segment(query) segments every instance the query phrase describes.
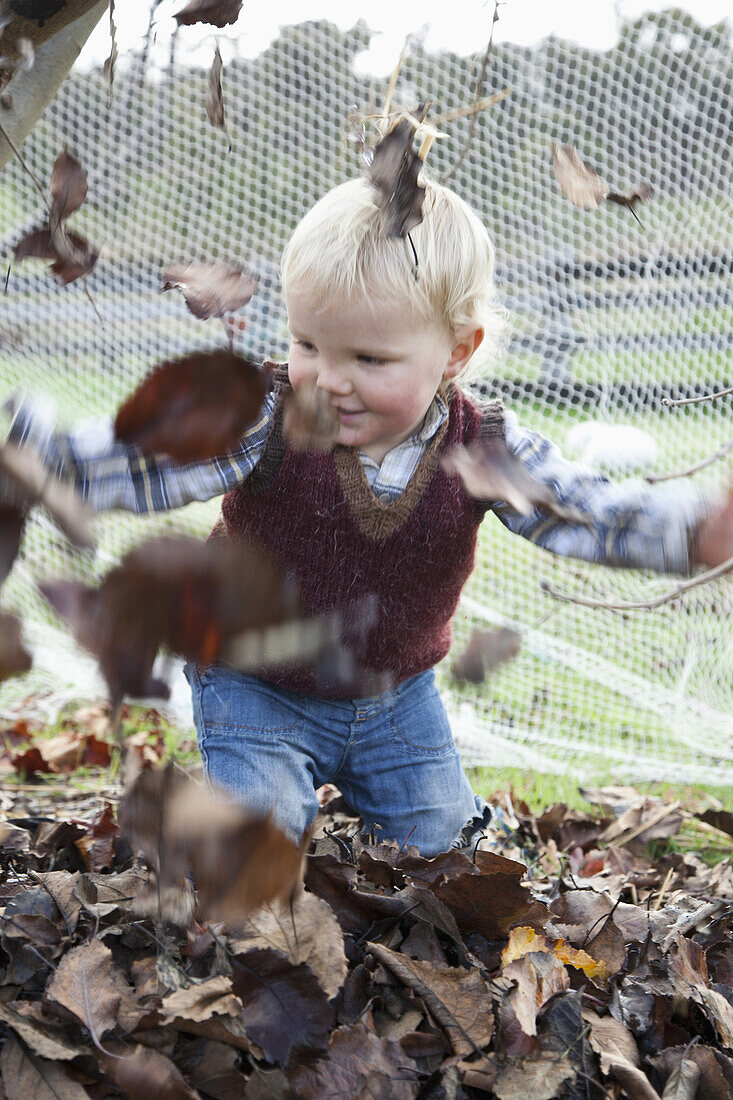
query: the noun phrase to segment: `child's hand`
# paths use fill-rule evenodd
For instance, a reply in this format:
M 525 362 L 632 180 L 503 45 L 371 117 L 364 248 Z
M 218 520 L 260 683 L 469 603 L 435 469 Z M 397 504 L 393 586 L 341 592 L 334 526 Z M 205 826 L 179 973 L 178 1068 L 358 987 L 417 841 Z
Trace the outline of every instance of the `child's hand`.
M 693 563 L 703 565 L 709 568 L 714 568 L 733 556 L 733 486 L 724 504 L 702 522 L 697 531 L 693 546 Z

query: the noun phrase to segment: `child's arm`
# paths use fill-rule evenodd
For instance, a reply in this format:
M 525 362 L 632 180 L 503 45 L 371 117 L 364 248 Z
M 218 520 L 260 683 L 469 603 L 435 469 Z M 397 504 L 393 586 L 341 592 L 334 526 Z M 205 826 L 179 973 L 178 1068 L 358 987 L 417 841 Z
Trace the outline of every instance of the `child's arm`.
M 492 507 L 498 517 L 510 530 L 557 554 L 599 563 L 688 575 L 694 563 L 706 561 L 695 548 L 698 530 L 704 531 L 710 508 L 704 497 L 688 484 L 672 483 L 653 486 L 637 479 L 614 483 L 592 469 L 564 459 L 556 446 L 540 435 L 520 427 L 514 414 L 506 413 L 506 444 L 509 451 L 520 460 L 534 480 L 549 487 L 559 503 L 576 509 L 588 517 L 588 525 L 571 523 L 539 508 L 524 517 L 502 501 Z M 732 515 L 728 525 L 733 529 Z
M 51 413 L 39 402 L 24 396 L 12 402 L 13 419 L 7 441 L 19 447 L 31 446 L 54 475 L 72 480 L 81 496 L 97 511 L 120 509 L 140 513 L 158 512 L 177 508 L 194 501 L 203 501 L 224 493 L 242 483 L 255 468 L 260 458 L 270 421 L 275 395 L 271 392 L 267 396 L 255 423 L 241 438 L 236 447 L 213 459 L 180 465 L 161 455 L 146 455 L 139 448 L 114 441 L 111 418 L 82 423 L 69 432 L 56 431 Z

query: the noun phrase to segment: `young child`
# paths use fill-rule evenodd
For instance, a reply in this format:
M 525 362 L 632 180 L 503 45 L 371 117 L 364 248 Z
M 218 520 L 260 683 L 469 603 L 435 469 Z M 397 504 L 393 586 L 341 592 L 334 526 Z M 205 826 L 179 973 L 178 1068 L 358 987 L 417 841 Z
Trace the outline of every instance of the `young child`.
M 493 343 L 502 319 L 494 298 L 492 245 L 484 226 L 457 194 L 428 181 L 423 220 L 411 233 L 419 263 L 417 279 L 403 241 L 383 236 L 372 185 L 359 179 L 331 190 L 301 221 L 283 255 L 282 280 L 291 336 L 288 372 L 267 396 L 261 416 L 232 452 L 215 460 L 182 466 L 94 436 L 57 433 L 19 407 L 11 432 L 13 442 L 34 445 L 57 471 L 72 475 L 95 509 L 164 510 L 225 493 L 221 520 L 227 537 L 253 539 L 296 575 L 305 605 L 313 614 L 352 604 L 359 596 L 376 595 L 376 620 L 367 635 L 364 663 L 374 674 L 389 673 L 395 687 L 375 695 L 357 698 L 323 697 L 307 673 L 277 670 L 261 680 L 224 666 L 186 667 L 206 776 L 255 810 L 273 810 L 277 822 L 298 837 L 317 811 L 316 788 L 331 780 L 368 826 L 379 824 L 382 838 L 415 844 L 426 857 L 464 842 L 491 817 L 487 805 L 473 792 L 459 760 L 432 668 L 448 652 L 451 618 L 473 565 L 478 525 L 489 510 L 510 530 L 556 553 L 608 564 L 687 574 L 695 562 L 716 565 L 733 552 L 732 504 L 709 516 L 705 504 L 690 488 L 613 485 L 592 471 L 565 461 L 551 443 L 520 425 L 499 403 L 479 404 L 457 386 L 479 346 Z M 449 448 L 475 440 L 502 440 L 536 481 L 550 487 L 559 502 L 585 512 L 589 525 L 573 525 L 541 509 L 523 517 L 502 501 L 475 501 L 439 463 Z M 291 385 L 296 391 L 313 383 L 327 396 L 340 422 L 336 448 L 329 454 L 303 453 L 288 446 L 282 435 L 283 399 Z

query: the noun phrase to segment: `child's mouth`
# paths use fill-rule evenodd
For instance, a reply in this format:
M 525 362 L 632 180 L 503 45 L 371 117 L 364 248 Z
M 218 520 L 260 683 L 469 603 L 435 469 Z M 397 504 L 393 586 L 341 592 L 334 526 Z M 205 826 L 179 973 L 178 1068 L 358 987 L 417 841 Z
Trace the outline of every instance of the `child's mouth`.
M 357 418 L 362 415 L 361 411 L 355 411 L 345 410 L 337 407 L 335 410 L 341 422 L 345 424 L 353 422 Z

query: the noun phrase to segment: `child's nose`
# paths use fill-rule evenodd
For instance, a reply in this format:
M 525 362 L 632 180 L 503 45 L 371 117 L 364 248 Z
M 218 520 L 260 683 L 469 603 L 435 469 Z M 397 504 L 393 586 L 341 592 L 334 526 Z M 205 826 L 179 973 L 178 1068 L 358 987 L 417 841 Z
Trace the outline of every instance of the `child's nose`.
M 327 393 L 338 395 L 345 395 L 350 391 L 351 385 L 347 369 L 337 364 L 322 361 L 319 365 L 317 381 L 317 387 Z

